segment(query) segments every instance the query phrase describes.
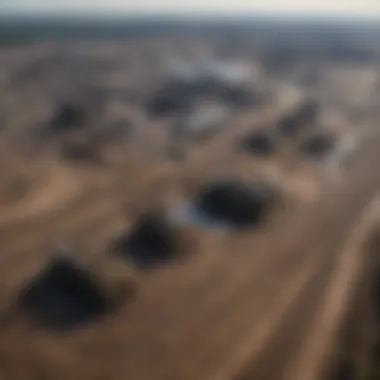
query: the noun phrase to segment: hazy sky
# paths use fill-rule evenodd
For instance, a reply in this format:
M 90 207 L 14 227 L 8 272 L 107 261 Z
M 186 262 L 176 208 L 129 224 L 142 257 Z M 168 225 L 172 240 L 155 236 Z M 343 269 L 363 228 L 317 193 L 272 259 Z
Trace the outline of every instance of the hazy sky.
M 376 16 L 380 17 L 380 0 L 205 0 L 110 0 L 0 0 L 0 13 L 10 11 L 29 11 L 34 13 L 47 12 L 75 12 L 100 12 L 115 13 L 124 12 L 128 13 L 135 12 L 166 12 L 189 11 L 192 13 L 200 13 L 208 11 L 218 12 L 261 12 L 302 13 L 338 15 L 350 14 L 351 15 L 363 15 Z

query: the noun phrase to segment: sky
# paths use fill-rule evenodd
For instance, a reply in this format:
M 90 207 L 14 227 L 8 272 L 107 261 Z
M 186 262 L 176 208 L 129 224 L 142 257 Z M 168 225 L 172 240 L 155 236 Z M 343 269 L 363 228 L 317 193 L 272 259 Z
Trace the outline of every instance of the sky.
M 86 13 L 128 14 L 139 13 L 167 13 L 188 12 L 197 14 L 208 13 L 260 13 L 301 14 L 342 16 L 347 15 L 351 16 L 380 17 L 380 0 L 206 0 L 101 0 L 0 0 L 0 15 L 10 12 L 26 12 L 31 14 L 50 13 L 60 14 L 65 13 L 71 14 Z

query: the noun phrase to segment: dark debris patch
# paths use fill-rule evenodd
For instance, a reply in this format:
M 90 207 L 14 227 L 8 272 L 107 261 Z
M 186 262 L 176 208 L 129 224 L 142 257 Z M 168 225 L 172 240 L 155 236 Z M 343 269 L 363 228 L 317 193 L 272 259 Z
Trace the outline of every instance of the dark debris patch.
M 262 131 L 256 131 L 242 138 L 239 142 L 240 147 L 246 152 L 252 155 L 260 157 L 266 157 L 274 154 L 275 150 L 275 142 L 273 137 L 268 132 Z
M 250 86 L 244 83 L 231 83 L 225 76 L 225 74 L 219 72 L 215 73 L 213 71 L 210 73 L 199 73 L 193 77 L 180 77 L 170 78 L 153 92 L 146 105 L 146 109 L 148 114 L 153 117 L 164 117 L 177 114 L 187 110 L 200 99 L 205 97 L 216 99 L 225 103 L 230 106 L 241 108 L 261 105 L 265 100 L 263 94 L 253 91 Z
M 319 112 L 319 107 L 317 103 L 312 101 L 309 101 L 302 104 L 297 108 L 295 112 L 295 116 L 299 122 L 299 123 L 306 124 L 312 124 L 316 122 Z
M 291 137 L 297 134 L 300 130 L 302 126 L 298 118 L 293 115 L 286 115 L 280 119 L 277 126 L 278 131 L 282 136 L 287 137 Z
M 123 141 L 130 136 L 133 132 L 133 124 L 130 122 L 125 120 L 125 121 L 119 120 L 121 121 L 116 121 L 94 133 L 94 134 L 99 140 L 110 141 Z
M 84 125 L 86 123 L 87 119 L 86 111 L 81 105 L 68 102 L 60 105 L 55 112 L 52 119 L 50 123 L 50 128 L 51 132 L 58 133 L 62 133 L 74 130 L 80 126 Z
M 232 181 L 223 181 L 204 187 L 199 194 L 195 202 L 195 207 L 201 215 L 208 219 L 236 229 L 242 229 L 257 225 L 261 222 L 271 202 L 273 194 L 272 189 L 268 186 L 264 184 L 251 185 L 251 186 Z
M 308 101 L 303 103 L 294 110 L 294 111 L 287 114 L 280 119 L 278 123 L 278 131 L 282 136 L 287 137 L 292 137 L 296 135 L 304 128 L 315 124 L 317 120 L 319 112 L 319 107 L 317 103 L 312 101 Z
M 265 99 L 264 95 L 256 93 L 247 87 L 235 87 L 226 87 L 221 93 L 221 99 L 228 104 L 235 107 L 242 108 L 262 105 L 264 103 Z
M 168 116 L 175 115 L 188 109 L 192 103 L 193 95 L 193 89 L 180 83 L 170 83 L 156 90 L 155 90 L 146 105 L 146 110 L 148 114 L 152 117 L 159 118 Z
M 316 135 L 310 137 L 306 139 L 301 143 L 300 150 L 302 154 L 310 158 L 315 159 L 320 159 L 327 155 L 333 148 L 334 144 L 334 140 L 333 137 L 327 134 L 322 134 Z
M 19 303 L 22 309 L 32 316 L 38 325 L 59 328 L 72 328 L 91 321 L 107 312 L 110 306 L 101 291 L 97 286 L 95 280 L 83 269 L 78 267 L 72 260 L 65 258 L 56 258 L 47 267 L 22 290 L 19 299 Z
M 71 142 L 66 142 L 62 144 L 60 151 L 61 157 L 66 160 L 72 162 L 79 163 L 77 162 L 99 165 L 103 164 L 103 161 L 100 149 L 90 144 L 81 142 L 73 141 L 69 141 Z
M 115 250 L 138 267 L 143 268 L 150 268 L 174 259 L 177 255 L 177 231 L 175 227 L 161 216 L 152 214 L 146 214 L 137 219 L 129 234 L 122 236 L 116 244 Z

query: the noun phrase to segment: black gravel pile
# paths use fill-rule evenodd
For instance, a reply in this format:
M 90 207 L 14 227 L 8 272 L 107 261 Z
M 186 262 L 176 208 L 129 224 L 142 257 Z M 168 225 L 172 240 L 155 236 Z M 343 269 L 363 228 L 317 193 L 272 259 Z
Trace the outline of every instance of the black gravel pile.
M 95 281 L 85 270 L 80 268 L 71 260 L 64 258 L 60 258 L 54 260 L 22 290 L 19 299 L 19 303 L 23 310 L 30 314 L 38 325 L 62 328 L 74 327 L 90 321 L 104 314 L 108 309 L 108 305 L 107 301 L 97 286 Z
M 121 254 L 127 259 L 132 261 L 136 266 L 143 268 L 150 268 L 175 258 L 177 252 L 176 239 L 176 231 L 172 225 L 160 216 L 156 215 L 142 215 L 135 223 L 130 232 L 126 235 L 121 237 L 116 244 L 116 251 Z
M 213 184 L 202 189 L 198 195 L 195 204 L 196 208 L 207 218 L 234 228 L 239 229 L 257 225 L 260 223 L 271 202 L 273 194 L 270 188 L 263 185 L 249 186 L 239 183 L 231 181 L 226 181 Z

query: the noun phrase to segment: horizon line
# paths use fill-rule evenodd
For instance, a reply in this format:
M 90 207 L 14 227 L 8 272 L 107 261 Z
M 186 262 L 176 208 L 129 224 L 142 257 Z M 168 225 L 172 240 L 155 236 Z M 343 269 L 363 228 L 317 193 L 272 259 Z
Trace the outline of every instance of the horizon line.
M 33 18 L 39 17 L 80 18 L 107 18 L 122 19 L 141 18 L 145 19 L 156 18 L 169 18 L 174 17 L 184 19 L 188 18 L 191 19 L 195 18 L 200 19 L 219 18 L 228 20 L 233 18 L 246 19 L 259 17 L 272 18 L 280 18 L 285 19 L 290 18 L 345 19 L 355 20 L 358 19 L 380 19 L 380 10 L 377 12 L 336 12 L 314 11 L 275 11 L 253 10 L 248 11 L 240 10 L 238 11 L 201 9 L 197 10 L 186 8 L 172 10 L 152 9 L 148 11 L 138 10 L 128 10 L 124 8 L 122 11 L 112 10 L 93 10 L 55 9 L 37 10 L 1 9 L 0 5 L 0 18 L 12 17 Z

